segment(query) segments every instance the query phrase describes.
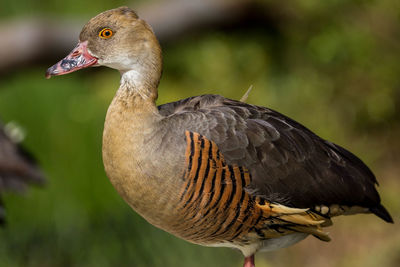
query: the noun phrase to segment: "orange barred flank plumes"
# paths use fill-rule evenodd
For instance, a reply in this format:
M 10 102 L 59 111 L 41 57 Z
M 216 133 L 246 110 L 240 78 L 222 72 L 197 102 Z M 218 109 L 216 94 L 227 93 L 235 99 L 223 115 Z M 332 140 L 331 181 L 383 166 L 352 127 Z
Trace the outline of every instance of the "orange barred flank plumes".
M 304 209 L 296 209 L 269 203 L 258 197 L 252 197 L 244 189 L 250 184 L 251 178 L 247 168 L 235 165 L 228 165 L 216 144 L 198 133 L 185 131 L 187 145 L 185 154 L 186 162 L 186 168 L 183 176 L 184 182 L 180 192 L 180 199 L 176 209 L 180 215 L 172 231 L 183 238 L 195 243 L 210 244 L 229 241 L 234 243 L 245 244 L 249 243 L 250 239 L 265 239 L 279 236 L 299 231 L 313 234 L 326 241 L 324 233 L 319 231 L 320 226 L 324 221 Z M 304 228 L 297 230 L 297 226 Z M 248 235 L 253 232 L 256 235 Z
M 243 225 L 252 225 L 254 218 L 249 215 L 254 206 L 247 193 L 242 189 L 250 183 L 250 177 L 247 169 L 237 166 L 228 166 L 215 143 L 196 133 L 186 132 L 187 147 L 186 152 L 186 162 L 187 168 L 184 175 L 184 183 L 180 195 L 179 210 L 184 216 L 183 224 L 176 225 L 179 230 L 181 236 L 194 242 L 198 243 L 218 241 L 226 240 L 226 238 L 243 234 Z

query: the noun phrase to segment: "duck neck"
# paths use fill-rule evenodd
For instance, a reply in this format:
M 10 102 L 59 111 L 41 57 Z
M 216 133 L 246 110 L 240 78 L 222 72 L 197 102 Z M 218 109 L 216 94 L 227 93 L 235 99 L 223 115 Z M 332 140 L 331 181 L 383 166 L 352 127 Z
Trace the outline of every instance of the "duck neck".
M 120 86 L 117 92 L 116 97 L 120 100 L 127 102 L 146 102 L 155 103 L 158 96 L 157 88 L 159 81 L 160 77 L 151 77 L 155 75 L 151 73 L 143 73 L 144 70 L 140 71 L 132 69 L 127 71 L 121 72 Z
M 142 52 L 135 56 L 135 60 L 132 60 L 131 63 L 127 69 L 120 69 L 121 77 L 120 86 L 117 92 L 116 97 L 119 101 L 134 103 L 138 108 L 145 103 L 153 105 L 155 107 L 155 102 L 158 96 L 158 92 L 157 89 L 160 81 L 162 70 L 162 60 L 161 49 L 157 41 L 154 36 L 154 40 L 149 41 L 148 43 L 143 43 Z

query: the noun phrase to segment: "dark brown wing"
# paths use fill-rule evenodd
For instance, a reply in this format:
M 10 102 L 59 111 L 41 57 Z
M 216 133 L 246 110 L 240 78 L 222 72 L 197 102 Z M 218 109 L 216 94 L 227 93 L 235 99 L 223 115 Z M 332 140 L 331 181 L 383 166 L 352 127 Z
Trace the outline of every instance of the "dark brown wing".
M 5 133 L 3 127 L 0 122 L 0 194 L 5 191 L 23 192 L 25 190 L 28 183 L 34 183 L 39 184 L 44 182 L 43 175 L 36 164 L 32 156 L 28 153 L 20 146 L 14 143 Z M 0 223 L 3 223 L 5 214 L 3 205 L 0 202 Z
M 322 139 L 300 124 L 285 116 L 273 110 L 248 104 L 214 95 L 203 95 L 160 106 L 160 113 L 169 119 L 174 128 L 183 131 L 187 130 L 200 133 L 216 143 L 229 164 L 235 164 L 246 167 L 250 171 L 252 180 L 247 189 L 250 194 L 264 198 L 268 201 L 299 208 L 311 208 L 317 205 L 331 205 L 358 206 L 365 207 L 386 221 L 392 222 L 390 215 L 380 203 L 380 198 L 375 186 L 377 182 L 375 177 L 368 167 L 354 155 L 343 148 L 328 141 Z

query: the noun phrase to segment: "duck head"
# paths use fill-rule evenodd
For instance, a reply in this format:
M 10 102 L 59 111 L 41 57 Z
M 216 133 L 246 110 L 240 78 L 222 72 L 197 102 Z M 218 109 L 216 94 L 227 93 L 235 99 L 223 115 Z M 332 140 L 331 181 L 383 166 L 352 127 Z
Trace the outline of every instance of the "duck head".
M 51 67 L 46 72 L 46 78 L 53 76 L 67 74 L 91 66 L 105 66 L 119 70 L 122 74 L 131 70 L 144 75 L 149 79 L 156 79 L 161 73 L 161 50 L 158 42 L 150 26 L 144 21 L 140 19 L 134 11 L 127 7 L 121 7 L 115 9 L 109 10 L 102 13 L 91 19 L 83 28 L 80 34 L 78 45 L 63 59 Z M 150 74 L 155 72 L 155 76 Z

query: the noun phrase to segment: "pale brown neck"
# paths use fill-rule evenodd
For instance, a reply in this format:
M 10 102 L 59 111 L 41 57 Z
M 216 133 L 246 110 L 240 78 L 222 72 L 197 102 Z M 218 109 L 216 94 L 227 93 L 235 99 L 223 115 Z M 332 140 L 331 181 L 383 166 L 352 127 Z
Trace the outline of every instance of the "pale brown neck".
M 125 73 L 121 75 L 121 83 L 119 88 L 113 100 L 112 105 L 120 106 L 125 109 L 128 109 L 137 113 L 153 113 L 157 110 L 155 102 L 157 98 L 157 88 L 153 86 L 145 79 L 140 75 L 142 74 L 132 70 Z
M 154 36 L 153 39 L 147 43 L 143 44 L 141 51 L 134 62 L 130 65 L 128 70 L 120 70 L 121 78 L 120 87 L 117 93 L 117 97 L 128 98 L 132 99 L 137 98 L 145 102 L 150 102 L 154 104 L 158 96 L 158 92 L 157 90 L 161 76 L 162 70 L 162 60 L 161 49 L 158 42 Z

